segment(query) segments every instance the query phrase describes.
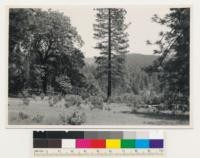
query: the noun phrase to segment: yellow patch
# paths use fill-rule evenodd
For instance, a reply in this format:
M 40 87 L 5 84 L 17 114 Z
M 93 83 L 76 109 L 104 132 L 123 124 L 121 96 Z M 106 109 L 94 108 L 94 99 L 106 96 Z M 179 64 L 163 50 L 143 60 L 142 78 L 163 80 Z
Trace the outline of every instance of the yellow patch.
M 107 139 L 106 142 L 106 148 L 120 148 L 121 146 L 121 140 L 119 139 Z

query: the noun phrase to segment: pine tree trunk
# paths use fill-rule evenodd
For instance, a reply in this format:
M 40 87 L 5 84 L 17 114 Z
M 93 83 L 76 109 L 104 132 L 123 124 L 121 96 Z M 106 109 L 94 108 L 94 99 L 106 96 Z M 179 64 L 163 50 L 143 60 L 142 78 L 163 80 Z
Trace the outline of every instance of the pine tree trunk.
M 110 97 L 111 95 L 111 10 L 109 7 L 108 12 L 108 19 L 109 17 L 108 22 L 108 82 L 107 97 L 107 101 Z
M 42 86 L 44 87 L 42 87 L 44 95 L 45 94 L 47 93 L 47 74 L 45 72 L 45 76 L 43 77 Z

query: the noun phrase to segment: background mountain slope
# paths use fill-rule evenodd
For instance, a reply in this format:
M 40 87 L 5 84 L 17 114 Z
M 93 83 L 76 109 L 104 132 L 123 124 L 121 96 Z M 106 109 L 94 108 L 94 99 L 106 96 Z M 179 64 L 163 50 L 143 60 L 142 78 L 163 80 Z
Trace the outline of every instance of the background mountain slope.
M 157 60 L 158 56 L 156 55 L 147 55 L 132 53 L 128 54 L 126 56 L 127 65 L 130 67 L 139 68 L 141 68 L 145 66 L 151 65 L 156 58 Z M 95 64 L 95 59 L 93 58 L 85 58 L 85 59 L 86 64 L 93 65 L 91 64 Z

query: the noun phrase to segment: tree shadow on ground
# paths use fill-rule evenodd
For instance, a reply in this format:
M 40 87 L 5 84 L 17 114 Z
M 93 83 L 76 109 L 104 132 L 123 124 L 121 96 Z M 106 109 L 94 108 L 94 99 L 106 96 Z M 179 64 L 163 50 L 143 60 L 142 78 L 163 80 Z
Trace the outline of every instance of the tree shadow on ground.
M 171 114 L 155 113 L 151 113 L 137 112 L 125 111 L 121 111 L 121 113 L 128 114 L 133 114 L 139 116 L 137 117 L 147 118 L 156 119 L 161 120 L 159 119 L 168 120 L 175 120 L 188 121 L 189 119 L 189 115 L 182 115 L 184 114 L 180 115 L 182 114 L 176 115 Z

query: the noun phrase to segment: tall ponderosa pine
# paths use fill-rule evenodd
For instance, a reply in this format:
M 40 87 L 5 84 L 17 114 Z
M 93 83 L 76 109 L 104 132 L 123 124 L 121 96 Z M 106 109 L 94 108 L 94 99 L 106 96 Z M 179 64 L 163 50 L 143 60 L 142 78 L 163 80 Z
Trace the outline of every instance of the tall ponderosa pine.
M 95 48 L 99 50 L 101 55 L 102 56 L 96 57 L 97 71 L 97 77 L 98 79 L 99 77 L 105 86 L 105 80 L 107 80 L 107 99 L 111 96 L 112 90 L 112 89 L 116 88 L 120 86 L 120 83 L 123 83 L 124 79 L 125 69 L 125 56 L 128 52 L 127 48 L 129 47 L 128 41 L 128 34 L 126 31 L 127 27 L 128 29 L 128 24 L 125 23 L 125 16 L 128 12 L 124 9 L 118 8 L 97 8 L 99 9 L 95 9 L 97 13 L 96 14 L 96 24 L 94 24 L 94 38 L 98 40 L 98 41 Z
M 146 69 L 151 72 L 156 70 L 160 75 L 161 88 L 163 91 L 166 99 L 170 105 L 177 104 L 182 105 L 184 104 L 189 105 L 189 65 L 190 43 L 190 8 L 175 8 L 174 9 L 170 9 L 170 13 L 163 18 L 159 18 L 156 14 L 153 18 L 153 22 L 154 21 L 169 28 L 169 31 L 164 32 L 160 32 L 161 39 L 155 42 L 160 48 L 159 50 L 155 50 L 155 53 L 162 55 L 155 61 L 153 65 Z M 147 43 L 151 44 L 150 42 Z

